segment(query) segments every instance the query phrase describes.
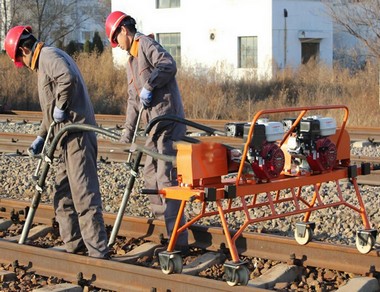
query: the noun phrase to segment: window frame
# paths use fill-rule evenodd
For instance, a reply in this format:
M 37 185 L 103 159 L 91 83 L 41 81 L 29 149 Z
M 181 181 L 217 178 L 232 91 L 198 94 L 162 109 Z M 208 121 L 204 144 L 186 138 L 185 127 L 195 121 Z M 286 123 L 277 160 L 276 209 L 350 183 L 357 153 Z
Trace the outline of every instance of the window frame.
M 169 52 L 176 62 L 178 67 L 181 65 L 181 33 L 179 32 L 172 32 L 168 33 L 156 33 L 156 38 L 159 43 Z M 173 38 L 171 39 L 177 38 L 179 42 L 175 43 L 167 42 L 167 38 Z
M 159 9 L 166 9 L 175 8 L 179 8 L 181 4 L 181 0 L 156 0 L 156 8 Z
M 257 69 L 258 67 L 258 37 L 256 36 L 239 36 L 238 39 L 238 68 L 245 69 Z M 252 46 L 251 50 L 247 45 L 247 42 L 251 39 L 252 43 L 253 41 L 251 48 Z M 252 61 L 247 60 L 247 59 L 250 55 L 252 57 Z M 243 45 L 247 47 L 245 50 L 243 55 Z M 252 54 L 249 54 L 249 51 L 252 51 Z M 243 43 L 244 39 L 245 40 L 244 44 Z M 244 58 L 245 60 L 242 59 Z
M 318 62 L 320 57 L 320 38 L 316 40 L 306 41 L 302 41 L 301 44 L 301 64 L 305 65 L 306 64 L 310 61 L 314 61 Z

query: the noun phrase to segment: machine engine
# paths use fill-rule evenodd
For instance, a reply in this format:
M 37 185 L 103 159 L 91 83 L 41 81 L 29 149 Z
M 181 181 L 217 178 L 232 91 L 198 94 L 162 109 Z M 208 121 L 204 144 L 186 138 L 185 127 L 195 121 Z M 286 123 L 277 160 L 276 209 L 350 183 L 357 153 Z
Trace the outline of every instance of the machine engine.
M 327 170 L 331 170 L 335 164 L 337 156 L 337 150 L 336 145 L 327 137 L 336 134 L 336 122 L 333 118 L 316 116 L 311 116 L 301 120 L 300 124 L 295 128 L 295 135 L 289 137 L 287 146 L 294 162 L 301 168 L 308 168 L 314 172 L 321 172 Z M 289 126 L 292 124 L 293 120 L 284 120 L 284 125 Z
M 282 139 L 284 134 L 283 125 L 279 122 L 270 122 L 265 119 L 258 121 L 254 128 L 254 132 L 252 136 L 247 156 L 249 162 L 256 177 L 260 180 L 269 180 L 278 177 L 284 168 L 285 158 L 284 154 L 281 148 L 277 145 L 276 141 Z M 251 124 L 246 124 L 244 131 L 244 137 L 246 138 Z

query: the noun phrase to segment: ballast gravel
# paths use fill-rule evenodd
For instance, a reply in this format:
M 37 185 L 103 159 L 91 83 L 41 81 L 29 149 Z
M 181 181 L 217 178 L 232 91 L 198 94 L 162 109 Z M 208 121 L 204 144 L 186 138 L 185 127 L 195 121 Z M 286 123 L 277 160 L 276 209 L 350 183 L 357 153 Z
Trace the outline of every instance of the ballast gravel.
M 316 223 L 313 239 L 322 241 L 339 243 L 351 245 L 355 245 L 355 232 L 363 228 L 363 224 L 358 213 L 344 206 L 340 206 L 336 208 L 327 208 L 312 212 L 310 220 Z M 37 165 L 37 160 L 26 156 L 4 154 L 0 156 L 0 198 L 9 198 L 30 201 L 35 193 L 36 181 L 31 178 Z M 98 174 L 100 182 L 104 211 L 114 213 L 118 211 L 130 174 L 126 163 L 103 161 L 98 161 Z M 302 214 L 273 220 L 264 221 L 247 227 L 248 231 L 271 233 L 293 237 L 295 224 L 302 219 Z M 379 186 L 360 185 L 359 187 L 372 227 L 380 230 L 380 212 L 378 212 L 380 205 Z M 143 186 L 142 172 L 140 171 L 126 209 L 126 215 L 146 217 L 152 217 L 149 207 L 148 197 L 138 192 Z M 36 134 L 40 123 L 31 124 L 25 123 L 0 123 L 0 132 L 16 132 Z M 320 193 L 323 201 L 327 203 L 337 201 L 337 189 L 334 182 L 322 184 Z M 380 157 L 380 146 L 375 144 L 363 147 L 351 147 L 351 154 L 372 157 Z M 53 183 L 55 168 L 53 163 L 46 180 L 46 188 L 42 194 L 41 203 L 52 203 Z M 347 181 L 343 180 L 339 183 L 344 199 L 355 205 L 356 197 L 353 185 Z M 245 216 L 243 212 L 233 212 L 228 215 L 228 221 L 231 227 L 238 226 L 244 222 Z M 270 214 L 270 207 L 254 208 L 251 212 L 256 217 L 262 217 Z M 218 216 L 204 218 L 199 222 L 205 225 L 220 226 L 220 221 Z M 284 203 L 276 206 L 277 213 L 285 213 L 294 210 L 293 203 Z M 192 216 L 200 211 L 201 205 L 195 202 L 185 208 L 187 215 Z M 302 195 L 309 199 L 312 194 L 313 186 L 305 186 L 302 190 Z M 265 194 L 260 194 L 257 199 L 258 202 L 267 200 Z M 99 135 L 99 139 L 106 138 Z M 214 207 L 210 202 L 210 209 Z M 234 204 L 239 204 L 238 199 Z
M 336 208 L 328 208 L 313 212 L 309 220 L 316 223 L 313 240 L 351 245 L 355 245 L 355 232 L 363 227 L 360 216 L 346 207 L 341 206 Z M 0 198 L 7 198 L 30 201 L 35 193 L 36 182 L 32 177 L 37 165 L 37 160 L 24 156 L 1 154 L 0 159 Z M 130 175 L 126 164 L 100 160 L 98 164 L 98 173 L 100 182 L 104 211 L 114 213 L 118 211 Z M 347 281 L 356 276 L 345 273 L 315 268 L 306 268 L 299 281 L 287 283 L 277 283 L 273 290 L 288 291 L 333 291 L 337 288 L 343 286 Z M 247 231 L 269 233 L 293 237 L 295 224 L 302 219 L 302 214 L 263 222 L 248 226 Z M 380 229 L 380 215 L 378 211 L 380 206 L 379 187 L 360 184 L 359 188 L 371 223 L 373 228 Z M 152 217 L 147 196 L 139 193 L 139 189 L 143 186 L 141 170 L 126 209 L 126 215 L 146 217 Z M 259 277 L 280 263 L 276 261 L 266 260 L 256 258 L 247 258 L 251 272 L 251 278 Z M 0 123 L 0 131 L 7 132 L 18 132 L 36 134 L 39 124 L 7 123 Z M 380 157 L 380 146 L 370 144 L 364 147 L 351 147 L 351 155 Z M 46 179 L 46 187 L 42 194 L 41 202 L 51 204 L 55 170 L 54 162 Z M 326 183 L 321 186 L 321 199 L 327 203 L 337 201 L 337 190 L 334 183 Z M 340 181 L 340 186 L 344 199 L 351 203 L 355 202 L 355 191 L 352 185 L 347 181 Z M 223 265 L 215 265 L 200 273 L 200 276 L 211 277 L 218 279 L 223 277 Z M 233 228 L 237 228 L 244 222 L 245 216 L 243 212 L 233 212 L 227 216 L 228 223 Z M 220 219 L 216 216 L 202 219 L 199 223 L 210 226 L 221 226 Z M 194 202 L 186 207 L 186 213 L 188 217 L 200 212 L 201 208 L 199 203 Z M 271 213 L 268 207 L 252 209 L 251 214 L 257 217 L 263 217 Z M 277 213 L 285 213 L 295 209 L 292 203 L 283 203 L 276 207 Z M 305 186 L 302 191 L 302 195 L 310 199 L 313 190 L 313 186 Z M 10 287 L 5 291 L 18 291 L 20 287 L 11 282 Z M 258 196 L 257 202 L 266 200 L 265 194 Z M 379 248 L 380 242 L 378 238 L 375 248 Z M 209 208 L 216 207 L 211 202 Z M 232 203 L 238 205 L 238 201 Z M 88 291 L 99 291 L 94 289 Z

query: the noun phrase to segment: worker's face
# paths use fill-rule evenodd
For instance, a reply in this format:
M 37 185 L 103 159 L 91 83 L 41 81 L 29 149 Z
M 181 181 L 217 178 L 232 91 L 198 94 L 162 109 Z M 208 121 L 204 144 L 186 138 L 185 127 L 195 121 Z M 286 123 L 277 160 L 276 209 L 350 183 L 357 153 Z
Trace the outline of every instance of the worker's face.
M 125 27 L 121 26 L 115 33 L 114 37 L 114 41 L 118 44 L 118 47 L 122 49 L 127 51 L 129 50 L 131 46 L 131 42 L 132 38 L 128 31 Z
M 18 61 L 22 62 L 23 64 L 29 68 L 30 68 L 31 60 L 32 56 L 31 52 L 28 48 L 24 47 L 20 47 L 21 53 L 22 51 L 22 56 L 18 57 Z

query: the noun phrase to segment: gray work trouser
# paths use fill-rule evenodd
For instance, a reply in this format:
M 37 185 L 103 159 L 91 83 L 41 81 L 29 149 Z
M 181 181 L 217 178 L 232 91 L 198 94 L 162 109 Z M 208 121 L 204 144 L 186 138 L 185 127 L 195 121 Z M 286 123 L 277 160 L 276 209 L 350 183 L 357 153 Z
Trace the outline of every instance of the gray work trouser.
M 68 252 L 75 252 L 86 246 L 89 256 L 93 257 L 102 258 L 108 254 L 107 237 L 102 212 L 102 204 L 97 171 L 97 145 L 95 133 L 91 132 L 85 132 L 81 133 L 73 133 L 64 138 L 62 149 L 62 157 L 57 170 L 55 185 L 54 205 L 56 217 L 59 227 L 61 237 Z
M 144 176 L 144 184 L 146 189 L 160 189 L 171 186 L 177 185 L 177 180 L 176 170 L 170 162 L 166 162 L 162 160 L 156 159 L 150 156 L 147 156 L 145 162 L 143 174 Z M 165 220 L 168 236 L 171 236 L 178 213 L 181 201 L 173 199 L 166 199 L 162 196 L 158 195 L 149 195 L 150 207 L 156 219 Z M 169 137 L 164 134 L 161 134 L 156 141 L 149 136 L 146 142 L 145 146 L 153 151 L 166 155 L 175 156 L 176 152 L 173 146 L 173 142 Z M 179 247 L 188 246 L 188 233 L 187 230 L 180 233 L 175 244 Z M 181 226 L 186 222 L 184 216 L 181 217 Z

